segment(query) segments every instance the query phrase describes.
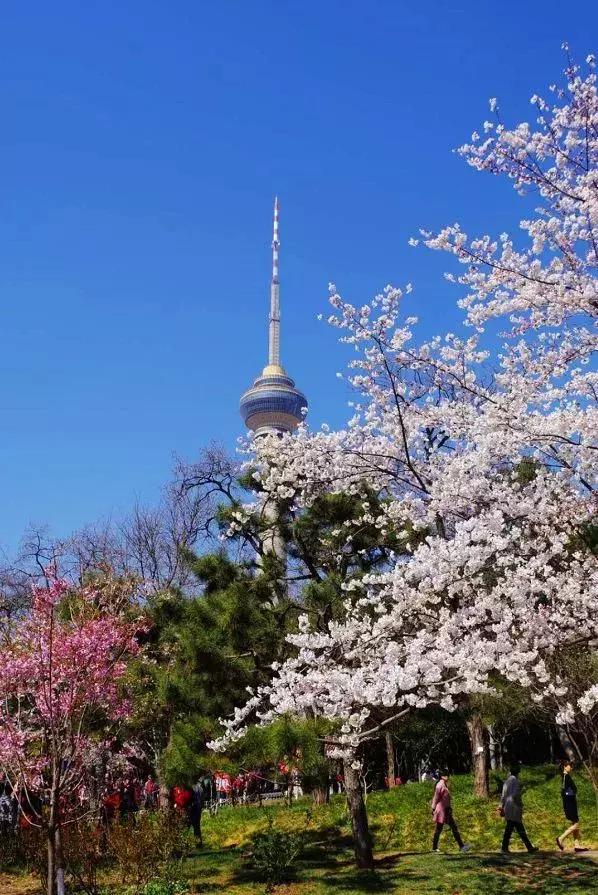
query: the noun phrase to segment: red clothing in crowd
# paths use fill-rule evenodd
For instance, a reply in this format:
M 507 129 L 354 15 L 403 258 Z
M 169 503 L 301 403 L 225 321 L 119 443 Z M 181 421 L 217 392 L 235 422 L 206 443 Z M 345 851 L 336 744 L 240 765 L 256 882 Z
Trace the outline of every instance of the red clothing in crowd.
M 397 775 L 394 779 L 394 786 L 397 787 L 403 785 L 402 777 L 398 776 Z M 389 778 L 385 776 L 385 784 L 388 789 L 389 786 Z
M 175 786 L 173 789 L 173 802 L 175 807 L 180 811 L 186 810 L 190 805 L 192 798 L 192 792 L 188 789 L 183 787 Z
M 232 786 L 232 777 L 227 773 L 219 771 L 216 771 L 214 778 L 215 788 L 218 793 L 227 795 L 230 793 Z

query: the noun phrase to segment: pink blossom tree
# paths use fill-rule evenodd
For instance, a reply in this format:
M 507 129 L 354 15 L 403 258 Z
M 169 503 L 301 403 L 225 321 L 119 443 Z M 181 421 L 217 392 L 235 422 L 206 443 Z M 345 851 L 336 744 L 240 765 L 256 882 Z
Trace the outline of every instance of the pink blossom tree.
M 34 587 L 31 609 L 16 627 L 0 658 L 0 766 L 11 783 L 23 821 L 43 832 L 47 849 L 47 895 L 64 895 L 64 864 L 62 850 L 62 833 L 66 825 L 84 817 L 90 812 L 90 786 L 93 781 L 93 766 L 99 750 L 108 752 L 110 731 L 129 714 L 129 703 L 122 686 L 127 660 L 138 652 L 136 633 L 140 626 L 127 620 L 110 605 L 114 593 L 86 587 L 73 590 L 63 581 L 50 578 L 47 586 Z
M 323 493 L 348 492 L 365 498 L 363 519 L 351 520 L 343 533 L 347 541 L 361 523 L 418 535 L 386 570 L 347 584 L 346 616 L 323 633 L 312 629 L 307 615 L 292 640 L 297 654 L 275 670 L 271 685 L 254 694 L 227 724 L 219 749 L 257 719 L 262 724 L 283 713 L 322 715 L 339 723 L 338 744 L 353 770 L 360 745 L 406 711 L 434 704 L 453 710 L 475 694 L 491 691 L 495 676 L 526 686 L 537 701 L 554 706 L 557 722 L 593 712 L 598 693 L 593 683 L 574 693 L 558 670 L 560 654 L 590 645 L 598 636 L 598 574 L 591 533 L 596 511 L 595 487 L 598 455 L 598 377 L 589 362 L 596 349 L 598 238 L 598 105 L 592 56 L 585 76 L 570 62 L 553 107 L 533 96 L 538 121 L 507 129 L 499 119 L 484 124 L 486 140 L 475 137 L 460 152 L 474 168 L 510 178 L 519 192 L 533 191 L 539 207 L 520 224 L 526 239 L 520 248 L 509 235 L 469 237 L 456 225 L 421 236 L 428 247 L 453 253 L 466 271 L 449 277 L 467 292 L 460 302 L 471 330 L 460 337 L 451 334 L 417 345 L 413 317 L 402 315 L 409 291 L 390 287 L 361 308 L 348 303 L 331 287 L 332 314 L 329 320 L 355 352 L 348 378 L 356 394 L 355 413 L 344 431 L 310 433 L 305 426 L 295 435 L 256 444 L 263 501 L 287 501 L 299 512 Z M 483 333 L 487 320 L 506 318 L 507 342 L 495 353 Z M 372 866 L 367 834 L 355 838 L 358 864 Z M 348 793 L 356 824 L 364 825 L 357 793 Z M 378 494 L 377 515 L 367 506 L 367 491 Z

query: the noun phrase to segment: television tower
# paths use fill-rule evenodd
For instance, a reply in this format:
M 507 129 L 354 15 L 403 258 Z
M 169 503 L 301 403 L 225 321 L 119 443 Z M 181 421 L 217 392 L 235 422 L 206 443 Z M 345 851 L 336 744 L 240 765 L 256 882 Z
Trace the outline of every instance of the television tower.
M 294 431 L 304 417 L 308 406 L 306 396 L 295 387 L 295 383 L 287 374 L 280 361 L 280 293 L 279 270 L 279 203 L 276 197 L 274 204 L 272 252 L 272 275 L 270 289 L 270 305 L 268 351 L 268 363 L 249 389 L 241 396 L 240 411 L 246 426 L 255 436 L 278 435 Z M 261 536 L 263 553 L 275 555 L 286 569 L 286 553 L 285 544 L 280 532 L 280 508 L 272 503 L 267 503 L 264 509 L 264 530 Z
M 272 275 L 270 289 L 269 340 L 268 363 L 249 389 L 242 396 L 240 402 L 240 412 L 247 428 L 257 436 L 269 434 L 280 434 L 293 431 L 303 419 L 308 406 L 306 396 L 296 388 L 294 382 L 287 374 L 280 362 L 280 293 L 279 270 L 279 203 L 276 197 L 274 204 L 272 253 Z

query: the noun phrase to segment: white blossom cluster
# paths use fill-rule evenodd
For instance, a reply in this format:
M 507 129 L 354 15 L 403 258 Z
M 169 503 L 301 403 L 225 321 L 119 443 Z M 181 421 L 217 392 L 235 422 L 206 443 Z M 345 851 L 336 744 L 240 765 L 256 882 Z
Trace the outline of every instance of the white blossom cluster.
M 354 348 L 347 378 L 355 392 L 354 413 L 345 430 L 310 432 L 304 424 L 295 435 L 260 442 L 259 475 L 265 501 L 284 499 L 300 511 L 322 494 L 346 492 L 364 497 L 373 491 L 381 498 L 376 515 L 367 502 L 356 527 L 366 522 L 403 539 L 388 569 L 347 584 L 346 615 L 322 633 L 312 630 L 307 616 L 291 640 L 297 655 L 274 669 L 272 683 L 255 694 L 225 724 L 225 735 L 212 747 L 223 748 L 257 718 L 263 722 L 283 713 L 319 715 L 338 721 L 342 746 L 354 748 L 376 725 L 406 709 L 435 704 L 452 710 L 471 694 L 490 690 L 497 676 L 529 688 L 537 701 L 551 699 L 566 722 L 597 710 L 598 690 L 594 685 L 572 703 L 565 685 L 553 671 L 553 657 L 572 644 L 583 650 L 598 638 L 598 564 L 589 544 L 596 519 L 596 478 L 598 455 L 598 375 L 591 365 L 597 346 L 598 288 L 598 103 L 592 59 L 586 76 L 571 63 L 554 107 L 534 96 L 538 120 L 509 129 L 500 122 L 496 100 L 490 101 L 497 121 L 484 123 L 485 139 L 478 137 L 459 151 L 474 168 L 510 178 L 518 192 L 534 191 L 539 204 L 534 217 L 521 221 L 522 245 L 506 234 L 471 238 L 456 224 L 422 238 L 427 246 L 454 254 L 465 270 L 452 280 L 467 292 L 460 302 L 471 328 L 466 338 L 450 334 L 417 345 L 414 332 L 415 318 L 401 315 L 409 291 L 390 287 L 361 308 L 345 302 L 332 285 L 330 323 L 341 331 L 341 340 Z M 497 357 L 482 347 L 487 324 L 497 318 L 505 324 L 505 343 Z M 350 524 L 343 541 L 351 542 Z

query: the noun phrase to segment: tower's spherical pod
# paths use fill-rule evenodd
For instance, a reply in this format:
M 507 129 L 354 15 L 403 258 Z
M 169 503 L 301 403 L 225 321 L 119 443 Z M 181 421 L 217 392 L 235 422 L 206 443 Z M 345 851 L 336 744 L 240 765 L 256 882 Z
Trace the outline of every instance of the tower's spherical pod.
M 295 386 L 294 382 L 286 373 L 282 366 L 272 364 L 265 367 L 262 373 L 242 396 L 240 403 L 240 412 L 246 426 L 256 434 L 271 432 L 292 432 L 303 419 L 307 408 L 307 399 Z

